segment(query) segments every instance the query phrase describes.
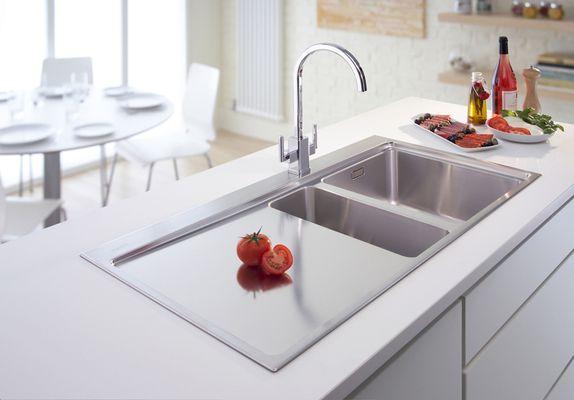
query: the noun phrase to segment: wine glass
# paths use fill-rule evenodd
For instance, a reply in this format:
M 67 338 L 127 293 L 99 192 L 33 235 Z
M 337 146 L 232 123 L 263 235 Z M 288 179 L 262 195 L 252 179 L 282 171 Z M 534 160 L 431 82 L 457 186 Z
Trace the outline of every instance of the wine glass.
M 78 104 L 79 100 L 77 92 L 77 81 L 76 74 L 72 73 L 69 78 L 69 82 L 62 86 L 62 91 L 65 114 L 65 117 L 67 121 L 73 118 L 78 111 Z
M 89 95 L 90 91 L 90 86 L 89 77 L 86 71 L 78 74 L 72 74 L 74 81 L 73 83 L 74 87 L 75 96 L 79 103 L 83 103 Z
M 18 91 L 14 91 L 8 102 L 8 107 L 10 114 L 10 118 L 11 122 L 15 121 L 22 112 L 24 107 L 24 96 L 22 92 Z

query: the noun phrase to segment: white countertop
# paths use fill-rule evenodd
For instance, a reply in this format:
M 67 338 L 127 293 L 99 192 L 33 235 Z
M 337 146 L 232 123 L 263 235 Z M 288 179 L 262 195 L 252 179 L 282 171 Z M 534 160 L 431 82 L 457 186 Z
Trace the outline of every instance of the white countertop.
M 574 194 L 574 126 L 569 125 L 545 144 L 525 145 L 504 142 L 498 150 L 473 153 L 474 157 L 540 173 L 541 177 L 473 228 L 277 373 L 270 372 L 80 258 L 79 254 L 117 237 L 285 170 L 286 166 L 279 163 L 275 146 L 152 191 L 4 245 L 0 246 L 0 398 L 180 398 L 311 399 L 344 396 L 438 316 L 513 248 Z M 449 113 L 463 121 L 466 107 L 416 98 L 408 98 L 320 130 L 317 157 L 374 134 L 448 151 L 453 150 L 449 145 L 409 125 L 409 117 L 418 112 Z

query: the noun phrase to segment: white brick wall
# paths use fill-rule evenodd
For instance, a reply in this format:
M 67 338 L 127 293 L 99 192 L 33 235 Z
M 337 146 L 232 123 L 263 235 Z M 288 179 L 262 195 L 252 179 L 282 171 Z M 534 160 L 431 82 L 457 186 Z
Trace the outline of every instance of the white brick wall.
M 574 35 L 550 32 L 457 25 L 438 22 L 438 13 L 452 10 L 452 0 L 427 0 L 427 39 L 413 39 L 318 28 L 316 22 L 316 0 L 284 0 L 285 26 L 285 121 L 278 123 L 231 111 L 235 94 L 235 0 L 222 0 L 222 28 L 221 81 L 219 123 L 225 129 L 257 137 L 273 140 L 280 134 L 291 134 L 292 102 L 292 69 L 296 58 L 302 50 L 313 43 L 326 41 L 339 43 L 354 53 L 365 71 L 369 90 L 365 93 L 357 93 L 354 79 L 346 64 L 333 54 L 315 54 L 307 61 L 304 73 L 304 120 L 309 131 L 312 121 L 324 126 L 407 96 L 418 96 L 466 104 L 468 92 L 466 87 L 440 84 L 436 75 L 448 68 L 448 55 L 453 48 L 464 49 L 478 64 L 478 70 L 494 68 L 498 55 L 498 35 L 508 35 L 512 63 L 517 73 L 535 61 L 538 54 L 548 51 L 574 51 Z M 541 98 L 543 108 L 557 119 L 568 122 L 574 122 L 573 103 Z M 495 6 L 505 10 L 512 1 L 500 0 Z M 574 0 L 566 0 L 567 11 L 572 15 Z

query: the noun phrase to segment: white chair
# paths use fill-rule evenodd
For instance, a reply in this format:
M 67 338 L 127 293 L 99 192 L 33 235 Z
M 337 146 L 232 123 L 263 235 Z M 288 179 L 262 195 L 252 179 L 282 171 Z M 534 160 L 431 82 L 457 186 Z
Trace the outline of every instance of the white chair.
M 70 83 L 73 75 L 78 79 L 81 76 L 85 76 L 88 84 L 93 84 L 92 59 L 88 57 L 79 57 L 75 58 L 47 58 L 43 60 L 40 88 L 40 90 L 47 88 L 61 87 Z M 20 158 L 19 196 L 22 197 L 24 193 L 24 172 L 25 155 L 21 153 Z M 28 154 L 29 184 L 29 192 L 33 193 L 34 184 L 33 171 L 33 165 L 32 156 Z
M 0 178 L 0 243 L 5 241 L 12 240 L 30 233 L 40 226 L 46 218 L 63 205 L 61 200 L 39 200 L 27 198 L 17 198 L 7 197 Z
M 76 57 L 72 58 L 48 58 L 44 59 L 42 66 L 41 80 L 39 93 L 46 89 L 59 88 L 72 83 L 72 77 L 77 80 L 76 83 L 93 84 L 93 76 L 92 59 L 89 57 Z M 20 155 L 20 174 L 19 195 L 22 196 L 24 189 L 23 177 L 24 161 L 24 155 Z M 32 159 L 29 155 L 29 188 L 31 193 L 33 193 Z
M 70 83 L 72 75 L 79 77 L 85 74 L 87 77 L 89 85 L 93 83 L 92 63 L 92 59 L 88 57 L 78 57 L 74 58 L 47 58 L 43 61 L 41 81 L 41 87 L 60 87 Z
M 156 162 L 164 160 L 172 159 L 176 180 L 180 179 L 177 164 L 177 158 L 202 155 L 206 158 L 209 168 L 213 167 L 208 153 L 210 149 L 210 141 L 215 139 L 216 131 L 213 120 L 216 103 L 219 80 L 219 69 L 198 63 L 192 63 L 189 69 L 187 84 L 182 109 L 183 125 L 171 130 L 160 129 L 122 141 L 117 144 L 117 152 L 113 162 L 112 171 L 117 160 L 117 153 L 125 159 L 149 168 L 146 191 L 150 190 L 153 168 Z

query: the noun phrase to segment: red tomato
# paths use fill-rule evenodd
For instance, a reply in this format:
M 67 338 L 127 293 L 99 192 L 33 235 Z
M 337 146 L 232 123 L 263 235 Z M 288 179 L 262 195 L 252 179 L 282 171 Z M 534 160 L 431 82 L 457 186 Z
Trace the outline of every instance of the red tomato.
M 510 133 L 512 133 L 522 135 L 531 135 L 531 133 L 527 128 L 513 127 L 511 125 L 509 132 Z
M 291 252 L 287 246 L 280 244 L 274 246 L 272 250 L 267 251 L 263 256 L 261 262 L 261 266 L 264 272 L 271 275 L 281 275 L 291 267 L 293 263 L 293 257 Z
M 494 129 L 505 132 L 508 132 L 509 128 L 509 125 L 507 121 L 502 117 L 498 115 L 494 115 L 488 122 L 489 126 L 493 128 Z
M 260 234 L 261 228 L 259 231 L 252 234 L 248 234 L 241 238 L 236 248 L 239 259 L 245 264 L 249 266 L 255 266 L 259 265 L 263 254 L 271 249 L 271 242 L 265 234 Z

